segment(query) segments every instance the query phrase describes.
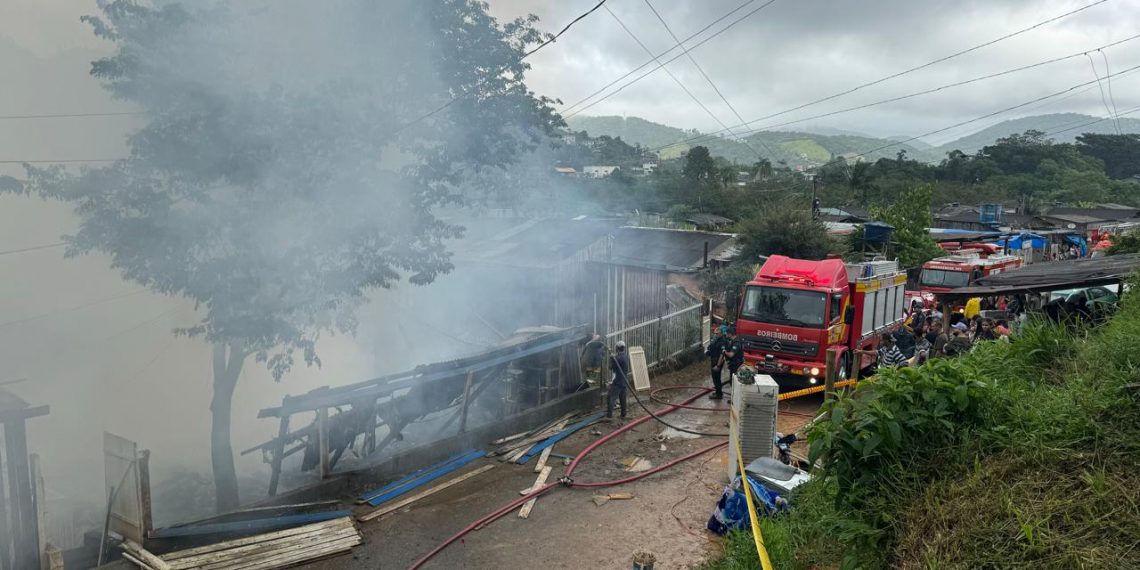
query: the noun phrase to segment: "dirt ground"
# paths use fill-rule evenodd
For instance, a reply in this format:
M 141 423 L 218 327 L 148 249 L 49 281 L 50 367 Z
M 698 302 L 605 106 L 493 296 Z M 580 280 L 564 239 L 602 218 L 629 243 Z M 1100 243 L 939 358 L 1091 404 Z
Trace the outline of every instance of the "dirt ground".
M 605 489 L 557 487 L 539 499 L 527 520 L 512 513 L 447 548 L 428 563 L 424 568 L 631 568 L 631 554 L 642 549 L 656 555 L 658 570 L 688 569 L 721 548 L 720 541 L 704 527 L 727 480 L 727 454 L 722 448 L 631 484 Z M 366 541 L 351 553 L 305 566 L 312 569 L 403 569 L 463 527 L 513 499 L 535 481 L 534 460 L 524 466 L 483 459 L 462 470 L 466 472 L 491 463 L 495 468 L 422 500 L 402 510 L 361 525 Z M 573 476 L 576 481 L 610 480 L 630 476 L 620 461 L 639 456 L 656 466 L 678 456 L 712 445 L 722 438 L 685 438 L 650 420 L 596 450 L 584 460 Z M 668 422 L 709 432 L 727 432 L 728 414 L 682 410 L 664 417 Z M 786 433 L 802 426 L 822 401 L 817 396 L 782 402 L 778 429 Z M 680 370 L 655 377 L 652 385 L 709 385 L 706 364 L 699 362 Z M 617 423 L 588 427 L 556 445 L 554 452 L 573 456 L 598 437 L 617 429 Z M 634 498 L 595 505 L 592 496 L 607 493 L 630 493 Z M 563 460 L 551 458 L 553 481 L 564 471 Z M 645 415 L 630 397 L 631 417 Z M 679 401 L 687 392 L 677 391 L 669 397 Z M 713 405 L 703 398 L 694 405 Z

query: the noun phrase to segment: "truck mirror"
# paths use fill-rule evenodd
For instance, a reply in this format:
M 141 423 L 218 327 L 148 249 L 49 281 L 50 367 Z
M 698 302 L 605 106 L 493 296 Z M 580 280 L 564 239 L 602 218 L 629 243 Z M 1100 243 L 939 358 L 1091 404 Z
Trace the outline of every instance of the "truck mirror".
M 845 310 L 843 320 L 844 324 L 849 325 L 853 324 L 855 315 L 855 309 L 854 305 L 848 305 Z

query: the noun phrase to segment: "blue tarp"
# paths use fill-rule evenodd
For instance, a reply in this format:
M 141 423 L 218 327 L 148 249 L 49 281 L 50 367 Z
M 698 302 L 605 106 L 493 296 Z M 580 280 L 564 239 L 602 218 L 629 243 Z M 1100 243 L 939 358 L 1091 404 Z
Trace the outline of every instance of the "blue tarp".
M 999 240 L 995 243 L 1003 248 L 1007 247 L 1011 250 L 1021 250 L 1026 242 L 1030 242 L 1030 247 L 1034 249 L 1043 249 L 1048 245 L 1048 241 L 1045 237 L 1035 234 L 1026 232 L 1014 236 L 1010 236 L 1006 239 Z
M 1087 242 L 1083 236 L 1069 234 L 1064 236 L 1064 240 L 1066 243 L 1078 246 L 1081 256 L 1083 257 L 1087 256 L 1088 250 Z

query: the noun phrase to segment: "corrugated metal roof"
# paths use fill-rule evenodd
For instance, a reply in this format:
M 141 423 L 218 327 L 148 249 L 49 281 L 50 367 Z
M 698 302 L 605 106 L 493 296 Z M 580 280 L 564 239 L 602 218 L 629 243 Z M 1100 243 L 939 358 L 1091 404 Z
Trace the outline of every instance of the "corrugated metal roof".
M 710 259 L 718 259 L 735 247 L 735 234 L 655 228 L 623 227 L 617 230 L 612 247 L 611 262 L 621 264 L 675 271 L 694 271 L 703 267 L 706 242 L 708 245 Z

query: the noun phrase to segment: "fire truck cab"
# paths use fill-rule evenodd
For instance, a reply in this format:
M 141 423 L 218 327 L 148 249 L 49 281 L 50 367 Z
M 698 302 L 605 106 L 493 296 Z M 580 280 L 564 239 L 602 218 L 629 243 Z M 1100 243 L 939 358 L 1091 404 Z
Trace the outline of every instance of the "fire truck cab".
M 841 350 L 839 377 L 846 378 L 854 365 L 860 371 L 874 364 L 874 355 L 861 354 L 856 358 L 856 350 L 871 351 L 877 348 L 879 335 L 900 325 L 904 318 L 906 276 L 893 260 L 848 264 L 838 259 L 811 261 L 773 255 L 767 259 L 752 281 L 746 283 L 737 308 L 736 329 L 744 348 L 746 361 L 783 384 L 798 383 L 814 384 L 823 380 L 827 349 L 834 347 Z

